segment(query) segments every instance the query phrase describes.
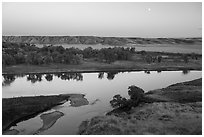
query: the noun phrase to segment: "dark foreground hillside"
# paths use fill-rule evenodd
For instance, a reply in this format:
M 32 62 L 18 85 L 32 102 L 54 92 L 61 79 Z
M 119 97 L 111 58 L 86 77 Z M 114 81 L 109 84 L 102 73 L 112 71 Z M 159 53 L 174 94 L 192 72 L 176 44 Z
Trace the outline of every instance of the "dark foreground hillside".
M 185 135 L 189 135 L 202 134 L 202 79 L 198 79 L 196 80 L 172 85 L 162 89 L 149 92 L 145 96 L 158 101 L 151 103 L 143 103 L 127 112 L 115 111 L 113 109 L 112 113 L 106 116 L 99 116 L 83 122 L 80 126 L 79 130 L 79 134 L 88 134 L 97 135 L 101 134 L 118 135 L 126 135 L 124 134 L 133 135 Z

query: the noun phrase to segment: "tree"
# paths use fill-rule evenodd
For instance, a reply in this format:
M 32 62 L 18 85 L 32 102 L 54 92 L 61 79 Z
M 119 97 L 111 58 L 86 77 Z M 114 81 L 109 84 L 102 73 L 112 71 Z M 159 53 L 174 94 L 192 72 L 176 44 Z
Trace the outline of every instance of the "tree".
M 2 57 L 2 64 L 5 65 L 12 65 L 16 64 L 16 60 L 15 59 L 12 55 L 8 54 L 4 54 L 3 52 Z
M 147 53 L 147 52 L 143 50 L 139 52 L 142 56 L 146 55 Z
M 142 103 L 142 101 L 144 97 L 144 90 L 136 86 L 132 85 L 133 86 L 129 86 L 128 89 L 128 94 L 130 97 L 130 99 L 127 99 L 122 97 L 118 94 L 113 97 L 113 98 L 110 102 L 110 103 L 113 108 L 126 108 L 126 110 L 130 110 L 133 107 L 139 106 L 138 105 L 141 101 Z
M 61 54 L 62 54 L 66 51 L 65 50 L 62 46 L 57 46 L 56 49 L 56 51 L 60 53 Z
M 189 62 L 188 55 L 183 55 L 183 59 L 185 63 L 188 63 Z
M 77 48 L 66 48 L 66 49 L 61 46 L 46 46 L 46 45 L 41 48 L 37 47 L 33 44 L 22 43 L 16 44 L 18 43 L 7 43 L 3 42 L 3 53 L 2 58 L 3 56 L 2 64 L 5 65 L 10 65 L 26 63 L 27 64 L 37 65 L 54 63 L 75 64 L 80 64 L 84 57 L 85 58 L 92 58 L 95 60 L 99 60 L 107 63 L 111 63 L 115 61 L 116 60 L 129 60 L 132 54 L 135 53 L 135 48 L 130 48 L 118 47 L 110 48 L 94 49 L 90 47 L 86 48 L 83 50 L 81 50 Z
M 35 52 L 28 52 L 26 56 L 26 58 L 25 62 L 28 64 L 34 64 L 34 62 L 36 54 Z
M 114 62 L 117 58 L 117 54 L 115 54 L 113 50 L 110 48 L 104 50 L 105 52 L 104 53 L 106 62 L 109 63 Z
M 80 63 L 82 59 L 82 57 L 78 54 L 76 55 L 72 55 L 71 65 L 72 64 L 80 64 Z
M 193 59 L 198 60 L 198 54 L 192 53 L 190 54 L 192 55 L 188 55 Z
M 159 64 L 162 60 L 162 56 L 158 56 L 157 58 L 158 60 L 158 62 Z
M 40 52 L 46 54 L 47 54 L 49 49 L 48 50 L 48 46 L 42 46 L 44 47 L 40 48 Z
M 25 58 L 23 54 L 21 53 L 17 53 L 14 57 L 16 61 L 16 64 L 20 64 L 25 63 Z
M 113 97 L 113 98 L 110 102 L 110 103 L 113 108 L 126 107 L 127 107 L 128 103 L 127 104 L 127 99 L 122 97 L 118 94 Z
M 145 61 L 150 64 L 152 61 L 152 56 L 150 55 L 146 55 L 145 57 Z
M 144 90 L 134 85 L 128 87 L 129 91 L 128 89 L 128 94 L 130 97 L 130 99 L 135 100 L 141 99 L 144 95 Z
M 64 63 L 64 58 L 63 54 L 59 54 L 61 53 L 55 51 L 55 52 L 52 53 L 53 62 L 58 63 Z
M 49 64 L 53 62 L 53 60 L 51 56 L 45 56 L 43 59 L 43 63 L 45 64 Z
M 89 58 L 94 57 L 94 55 L 93 48 L 91 47 L 87 47 L 89 48 L 85 48 L 83 51 L 83 55 L 85 58 Z
M 135 47 L 131 47 L 130 51 L 131 53 L 135 53 Z
M 3 51 L 6 53 L 12 56 L 16 55 L 18 52 L 18 51 L 17 47 L 13 48 L 7 48 Z

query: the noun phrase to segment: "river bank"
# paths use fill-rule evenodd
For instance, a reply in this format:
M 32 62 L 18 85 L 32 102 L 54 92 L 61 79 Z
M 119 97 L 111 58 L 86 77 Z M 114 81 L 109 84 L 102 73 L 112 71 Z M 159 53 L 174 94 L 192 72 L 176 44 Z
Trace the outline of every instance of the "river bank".
M 166 135 L 174 134 L 178 134 L 182 135 L 187 134 L 202 134 L 202 79 L 198 79 L 192 81 L 174 84 L 165 88 L 160 89 L 151 91 L 145 95 L 147 97 L 157 101 L 156 102 L 146 103 L 142 103 L 137 107 L 132 109 L 128 112 L 116 111 L 113 110 L 111 114 L 104 116 L 98 116 L 91 119 L 85 121 L 80 125 L 78 133 L 83 135 L 88 134 L 97 135 L 102 134 L 114 134 L 112 135 L 121 134 L 132 134 L 136 135 L 147 134 L 153 135 L 154 134 L 168 134 Z
M 109 63 L 111 64 L 94 61 L 83 61 L 81 64 L 77 65 L 56 64 L 44 65 L 23 65 L 7 66 L 3 66 L 2 70 L 2 74 L 30 74 L 35 73 L 33 74 L 39 73 L 43 74 L 50 73 L 61 73 L 70 72 L 85 73 L 111 71 L 168 71 L 189 70 L 202 70 L 202 60 L 192 60 L 187 63 L 181 62 L 172 62 L 174 61 L 169 62 L 153 63 L 149 64 L 144 62 L 128 61 L 116 61 L 112 63 Z
M 42 96 L 19 97 L 13 98 L 3 98 L 2 101 L 2 113 L 3 117 L 2 126 L 3 134 L 14 133 L 19 133 L 15 130 L 7 130 L 12 126 L 13 126 L 17 123 L 31 118 L 45 111 L 49 110 L 54 107 L 59 105 L 63 104 L 69 100 L 70 100 L 73 105 L 75 104 L 75 102 L 79 105 L 80 105 L 79 101 L 83 103 L 85 99 L 84 100 L 84 95 L 80 94 L 62 94 L 62 95 Z M 48 128 L 53 125 L 56 120 L 55 121 L 51 121 L 50 116 L 45 120 L 47 121 L 44 123 L 48 123 L 50 124 L 45 124 L 43 126 L 39 131 L 44 130 Z M 57 115 L 58 119 L 60 117 L 58 116 L 63 116 L 63 114 Z M 42 119 L 45 119 L 46 116 L 45 117 L 43 114 Z M 77 97 L 78 101 L 77 103 L 76 99 Z M 47 122 L 48 121 L 51 123 Z

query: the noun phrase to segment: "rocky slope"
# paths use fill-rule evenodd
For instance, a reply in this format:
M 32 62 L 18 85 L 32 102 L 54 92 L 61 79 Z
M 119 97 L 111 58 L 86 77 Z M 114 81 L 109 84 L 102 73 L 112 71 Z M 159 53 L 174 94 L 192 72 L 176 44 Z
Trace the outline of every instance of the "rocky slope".
M 19 43 L 23 43 L 42 44 L 93 44 L 112 45 L 116 45 L 135 44 L 201 44 L 202 42 L 202 38 L 141 38 L 121 37 L 104 37 L 86 36 L 2 36 L 2 41 L 4 42 Z
M 152 91 L 146 95 L 149 97 L 151 97 L 156 100 L 162 100 L 158 102 L 140 104 L 138 107 L 134 108 L 129 112 L 112 113 L 111 115 L 101 116 L 95 117 L 89 120 L 82 122 L 79 128 L 79 134 L 95 134 L 93 135 L 107 134 L 122 135 L 120 134 L 146 135 L 144 134 L 157 135 L 161 134 L 164 135 L 170 135 L 174 134 L 179 135 L 185 135 L 202 134 L 202 79 L 198 79 L 193 81 L 175 84 L 163 89 Z

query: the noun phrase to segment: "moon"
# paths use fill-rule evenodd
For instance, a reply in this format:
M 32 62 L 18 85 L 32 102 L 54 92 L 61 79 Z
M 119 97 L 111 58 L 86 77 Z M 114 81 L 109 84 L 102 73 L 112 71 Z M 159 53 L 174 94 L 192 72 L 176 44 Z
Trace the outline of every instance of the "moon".
M 151 8 L 146 9 L 150 12 L 151 10 Z

